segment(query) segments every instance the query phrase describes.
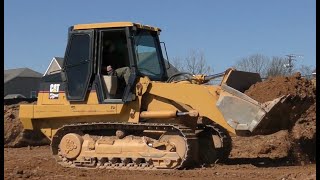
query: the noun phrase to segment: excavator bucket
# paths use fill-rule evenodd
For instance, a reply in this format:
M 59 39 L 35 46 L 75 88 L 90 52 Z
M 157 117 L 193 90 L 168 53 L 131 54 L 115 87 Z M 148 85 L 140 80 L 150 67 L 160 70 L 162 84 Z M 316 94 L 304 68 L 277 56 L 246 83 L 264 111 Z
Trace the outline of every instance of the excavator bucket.
M 264 134 L 272 132 L 275 129 L 280 128 L 285 125 L 277 123 L 274 117 L 281 113 L 281 109 L 282 105 L 287 98 L 287 96 L 283 96 L 273 100 L 264 103 L 260 103 L 248 96 L 244 94 L 244 91 L 248 89 L 252 85 L 256 83 L 261 81 L 260 75 L 258 73 L 254 73 L 239 71 L 230 71 L 224 78 L 221 84 L 221 93 L 216 105 L 223 115 L 229 125 L 234 128 L 239 136 L 243 132 L 253 134 Z

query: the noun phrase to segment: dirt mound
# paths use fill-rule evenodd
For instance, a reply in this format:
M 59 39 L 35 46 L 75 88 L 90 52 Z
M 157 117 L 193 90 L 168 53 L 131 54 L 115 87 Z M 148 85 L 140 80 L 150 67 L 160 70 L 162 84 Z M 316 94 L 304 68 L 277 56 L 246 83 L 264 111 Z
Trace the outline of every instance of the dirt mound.
M 289 95 L 289 94 L 293 97 L 299 97 L 300 99 L 309 98 L 315 98 L 316 90 L 312 82 L 311 81 L 304 78 L 302 78 L 300 73 L 297 73 L 292 76 L 287 77 L 283 76 L 273 77 L 261 82 L 259 82 L 253 85 L 247 90 L 246 89 L 245 94 L 259 102 L 263 103 L 285 95 Z
M 291 130 L 291 137 L 294 143 L 293 150 L 294 154 L 298 160 L 304 163 L 310 161 L 315 162 L 316 152 L 316 103 L 314 103 L 306 112 L 302 114 L 295 124 Z
M 273 134 L 263 136 L 243 137 L 235 139 L 233 152 L 231 152 L 231 156 L 252 156 L 257 157 L 261 156 L 278 157 L 284 156 L 287 154 L 295 157 L 295 160 L 301 162 L 301 161 L 306 162 L 315 161 L 316 131 L 316 92 L 315 87 L 312 82 L 301 77 L 300 73 L 297 73 L 289 77 L 283 77 L 283 76 L 271 78 L 253 85 L 244 93 L 261 103 L 263 103 L 284 96 L 288 96 L 288 98 L 280 105 L 276 108 L 276 112 L 272 112 L 269 116 L 270 121 L 269 125 L 266 129 L 270 129 Z M 274 144 L 278 144 L 275 147 Z
M 232 158 L 270 158 L 274 159 L 287 157 L 289 155 L 291 147 L 290 139 L 289 134 L 287 130 L 283 130 L 276 133 L 269 135 L 260 135 L 248 137 L 232 137 L 233 142 L 232 147 L 233 145 L 232 150 L 229 157 Z
M 249 88 L 245 93 L 247 95 L 261 103 L 273 100 L 280 97 L 287 96 L 285 100 L 275 106 L 268 114 L 267 119 L 268 124 L 260 124 L 270 131 L 269 133 L 273 133 L 282 130 L 291 129 L 296 123 L 301 116 L 315 103 L 316 99 L 316 91 L 315 87 L 310 80 L 301 77 L 301 73 L 297 73 L 292 76 L 286 77 L 282 76 L 270 78 L 264 81 L 256 83 Z
M 292 164 L 297 164 L 301 165 L 315 162 L 316 152 L 316 117 L 315 104 L 313 104 L 306 112 L 302 114 L 300 118 L 296 121 L 295 125 L 290 129 L 285 130 L 281 130 L 275 133 L 267 135 L 258 135 L 246 137 L 237 136 L 232 138 L 232 150 L 230 154 L 229 158 L 244 159 L 253 158 L 251 159 L 266 158 L 271 160 L 274 159 L 286 159 Z
M 22 104 L 28 104 L 28 102 L 20 102 L 19 104 L 9 105 L 4 105 L 4 147 L 21 147 L 31 145 L 29 146 L 42 145 L 46 145 L 50 143 L 48 139 L 40 132 L 27 130 L 23 130 L 23 126 L 20 121 L 18 117 L 19 111 L 19 105 Z

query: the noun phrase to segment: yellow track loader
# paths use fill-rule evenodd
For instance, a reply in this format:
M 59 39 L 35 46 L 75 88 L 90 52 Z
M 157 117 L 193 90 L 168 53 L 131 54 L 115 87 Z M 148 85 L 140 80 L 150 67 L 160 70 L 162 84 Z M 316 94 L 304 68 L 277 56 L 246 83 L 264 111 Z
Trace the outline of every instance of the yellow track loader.
M 187 73 L 178 73 L 168 77 L 167 70 L 159 39 L 160 28 L 129 22 L 113 22 L 106 23 L 82 24 L 71 26 L 68 31 L 68 42 L 61 71 L 43 77 L 38 94 L 37 104 L 31 105 L 21 105 L 19 115 L 25 129 L 40 130 L 51 140 L 51 150 L 58 163 L 66 167 L 89 168 L 134 169 L 180 169 L 202 164 L 209 164 L 227 158 L 231 149 L 231 135 L 253 134 L 268 129 L 270 122 L 268 115 L 272 110 L 285 97 L 261 104 L 242 93 L 252 85 L 261 80 L 260 74 L 238 71 L 234 69 L 229 69 L 222 73 L 211 75 L 195 75 Z M 210 80 L 218 77 L 223 78 L 220 85 L 213 85 L 207 84 Z M 104 72 L 105 65 L 110 71 Z

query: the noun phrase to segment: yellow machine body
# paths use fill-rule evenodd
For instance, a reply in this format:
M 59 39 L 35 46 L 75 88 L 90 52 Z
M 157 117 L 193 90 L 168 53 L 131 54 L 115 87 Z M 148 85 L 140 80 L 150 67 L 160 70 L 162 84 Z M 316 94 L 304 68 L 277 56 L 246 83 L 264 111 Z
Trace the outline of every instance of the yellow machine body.
M 172 169 L 190 166 L 191 162 L 201 162 L 212 163 L 213 159 L 207 159 L 207 154 L 227 157 L 231 147 L 229 134 L 237 135 L 246 132 L 251 133 L 264 128 L 268 125 L 267 115 L 283 98 L 262 104 L 243 94 L 244 90 L 261 80 L 258 74 L 239 71 L 229 69 L 220 75 L 223 79 L 219 85 L 203 84 L 209 81 L 209 76 L 203 75 L 193 75 L 184 80 L 165 81 L 167 73 L 163 74 L 164 80 L 158 80 L 143 74 L 130 74 L 135 78 L 131 84 L 130 95 L 131 99 L 127 101 L 123 98 L 116 101 L 102 101 L 97 88 L 84 88 L 85 98 L 74 101 L 70 95 L 71 87 L 67 84 L 73 80 L 68 69 L 88 62 L 90 72 L 87 81 L 92 83 L 94 78 L 99 80 L 100 74 L 101 55 L 91 56 L 96 60 L 88 61 L 82 61 L 78 64 L 68 64 L 69 50 L 67 47 L 65 67 L 60 74 L 63 81 L 44 83 L 38 94 L 37 104 L 31 105 L 20 105 L 20 119 L 25 129 L 40 130 L 52 141 L 51 145 L 53 154 L 57 158 L 59 163 L 65 166 L 88 167 L 105 167 L 114 168 L 119 166 L 134 167 L 145 167 L 161 169 Z M 98 38 L 103 39 L 102 33 L 107 33 L 111 30 L 118 31 L 122 30 L 126 33 L 130 58 L 130 66 L 132 71 L 140 71 L 139 66 L 140 58 L 146 57 L 145 52 L 137 53 L 137 47 L 136 43 L 140 43 L 139 34 L 132 36 L 137 32 L 150 33 L 155 43 L 154 49 L 160 48 L 157 36 L 161 30 L 159 28 L 128 22 L 81 24 L 72 27 L 70 33 L 69 40 L 72 41 L 72 33 L 77 35 L 90 30 L 89 34 L 95 46 L 90 46 L 92 52 L 99 52 L 99 47 L 103 45 Z M 159 57 L 160 66 L 165 63 L 160 52 Z M 63 84 L 70 88 L 59 89 Z M 144 63 L 153 56 L 148 55 Z M 50 84 L 50 91 L 47 89 Z M 161 48 L 156 51 L 161 52 Z

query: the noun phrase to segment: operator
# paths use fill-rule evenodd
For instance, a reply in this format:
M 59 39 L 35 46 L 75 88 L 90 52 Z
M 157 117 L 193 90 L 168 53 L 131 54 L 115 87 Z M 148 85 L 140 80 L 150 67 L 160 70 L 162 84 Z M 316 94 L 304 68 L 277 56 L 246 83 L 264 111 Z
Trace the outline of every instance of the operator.
M 117 49 L 115 45 L 112 41 L 109 40 L 104 43 L 103 61 L 102 64 L 102 74 L 106 75 L 110 75 L 117 76 L 119 80 L 124 80 L 127 86 L 130 74 L 130 68 L 128 67 L 121 67 L 120 61 L 121 62 L 124 60 L 119 57 L 121 57 L 121 53 L 118 53 L 120 52 L 115 50 Z M 112 66 L 111 64 L 110 62 L 112 62 Z

